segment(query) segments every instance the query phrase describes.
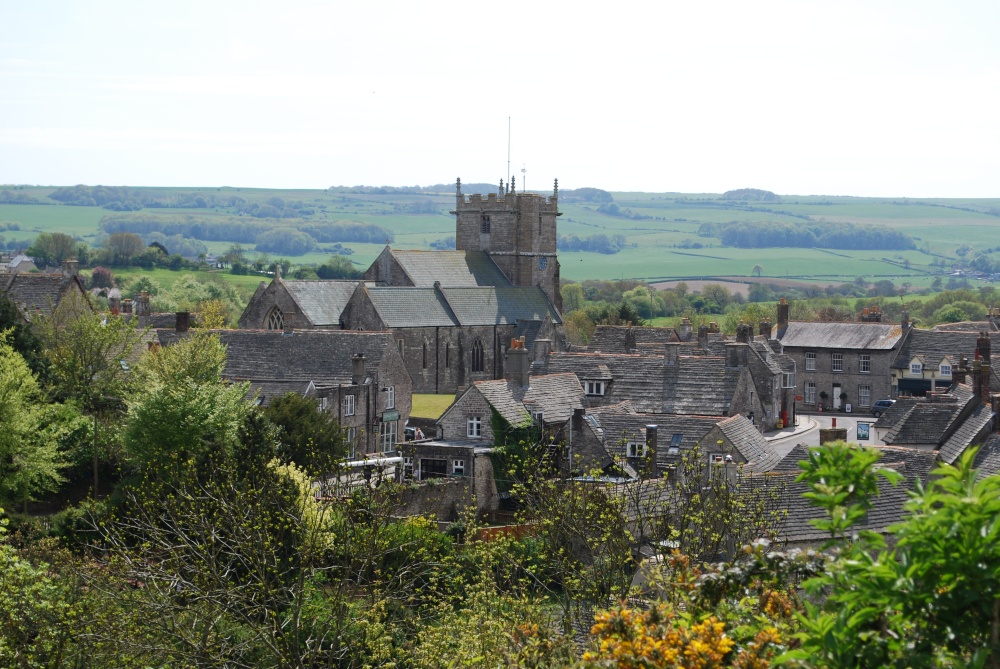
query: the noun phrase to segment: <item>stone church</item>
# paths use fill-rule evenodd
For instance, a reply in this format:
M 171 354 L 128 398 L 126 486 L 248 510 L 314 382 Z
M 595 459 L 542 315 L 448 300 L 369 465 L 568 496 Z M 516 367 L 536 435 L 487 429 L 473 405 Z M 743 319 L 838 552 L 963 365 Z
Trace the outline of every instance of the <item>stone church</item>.
M 500 188 L 498 193 L 463 195 L 460 180 L 456 181 L 456 251 L 394 250 L 387 245 L 359 281 L 294 281 L 276 277 L 269 285 L 262 282 L 240 319 L 240 328 L 275 330 L 314 329 L 391 330 L 412 378 L 414 393 L 453 393 L 477 380 L 504 379 L 504 356 L 511 340 L 522 338 L 534 358 L 566 348 L 562 331 L 559 267 L 556 250 L 556 220 L 558 213 L 558 181 L 551 197 Z

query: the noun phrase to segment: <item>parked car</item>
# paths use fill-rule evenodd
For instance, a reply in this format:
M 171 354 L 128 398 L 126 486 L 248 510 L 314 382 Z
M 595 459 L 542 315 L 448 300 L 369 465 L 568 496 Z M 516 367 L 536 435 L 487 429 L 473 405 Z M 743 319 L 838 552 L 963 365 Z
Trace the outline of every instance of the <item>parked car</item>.
M 885 411 L 895 403 L 895 399 L 882 399 L 874 402 L 871 409 L 871 412 L 876 418 L 881 416 Z

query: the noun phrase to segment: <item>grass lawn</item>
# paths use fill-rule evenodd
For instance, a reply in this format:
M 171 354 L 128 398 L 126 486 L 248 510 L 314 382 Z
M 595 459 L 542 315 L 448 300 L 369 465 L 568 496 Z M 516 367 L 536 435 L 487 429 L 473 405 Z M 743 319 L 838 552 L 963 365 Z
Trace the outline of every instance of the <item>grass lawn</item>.
M 412 394 L 412 403 L 411 416 L 415 417 L 435 419 L 439 418 L 449 406 L 453 403 L 455 396 L 450 394 Z

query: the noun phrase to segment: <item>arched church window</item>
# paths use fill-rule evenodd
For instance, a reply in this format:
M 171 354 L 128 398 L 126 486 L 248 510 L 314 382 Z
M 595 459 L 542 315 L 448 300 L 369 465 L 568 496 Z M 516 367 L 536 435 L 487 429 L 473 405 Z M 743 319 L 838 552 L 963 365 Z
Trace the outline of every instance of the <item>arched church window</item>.
M 482 372 L 484 369 L 484 350 L 482 342 L 480 339 L 476 339 L 472 348 L 472 363 L 471 367 L 473 372 Z
M 283 315 L 281 311 L 275 306 L 269 313 L 266 320 L 266 329 L 270 331 L 284 331 Z

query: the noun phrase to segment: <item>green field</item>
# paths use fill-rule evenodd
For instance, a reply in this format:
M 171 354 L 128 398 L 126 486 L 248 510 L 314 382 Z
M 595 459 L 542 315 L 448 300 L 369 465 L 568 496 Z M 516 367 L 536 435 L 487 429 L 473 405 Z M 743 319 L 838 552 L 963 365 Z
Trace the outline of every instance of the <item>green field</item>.
M 634 217 L 611 216 L 599 211 L 596 203 L 560 198 L 559 234 L 586 237 L 597 234 L 624 235 L 627 247 L 613 256 L 587 252 L 559 252 L 563 279 L 644 279 L 648 280 L 749 275 L 755 263 L 764 266 L 764 277 L 840 282 L 863 276 L 870 279 L 887 278 L 923 286 L 947 267 L 958 258 L 954 252 L 961 244 L 970 244 L 975 252 L 997 246 L 996 232 L 1000 219 L 1000 199 L 924 200 L 809 196 L 786 196 L 774 203 L 726 201 L 716 194 L 638 193 L 613 193 L 615 203 Z M 142 214 L 173 217 L 189 215 L 203 219 L 237 215 L 235 210 L 219 203 L 231 195 L 260 204 L 276 197 L 309 209 L 308 221 L 357 221 L 381 226 L 392 232 L 394 249 L 429 249 L 432 242 L 454 236 L 453 193 L 359 193 L 346 190 L 285 190 L 226 188 L 137 188 L 136 194 L 167 199 L 201 195 L 213 203 L 208 207 L 143 209 Z M 741 249 L 721 246 L 718 239 L 697 236 L 702 223 L 775 221 L 793 223 L 823 221 L 886 226 L 912 236 L 919 251 L 867 251 L 790 248 Z M 38 232 L 66 232 L 95 247 L 101 242 L 100 219 L 114 213 L 95 206 L 67 206 L 48 199 L 53 187 L 18 187 L 17 192 L 48 203 L 40 205 L 0 204 L 0 228 L 13 223 L 21 229 L 0 231 L 0 237 L 27 246 Z M 354 251 L 351 260 L 364 269 L 384 247 L 383 243 L 343 243 Z M 320 264 L 330 256 L 324 251 L 289 258 L 294 264 Z M 222 253 L 233 244 L 228 241 L 203 241 L 210 253 Z M 240 286 L 256 285 L 259 277 L 231 277 Z M 421 206 L 432 213 L 405 214 L 407 207 Z M 704 244 L 702 249 L 688 248 L 695 243 Z M 242 245 L 253 254 L 252 243 Z M 275 219 L 274 227 L 288 225 Z

